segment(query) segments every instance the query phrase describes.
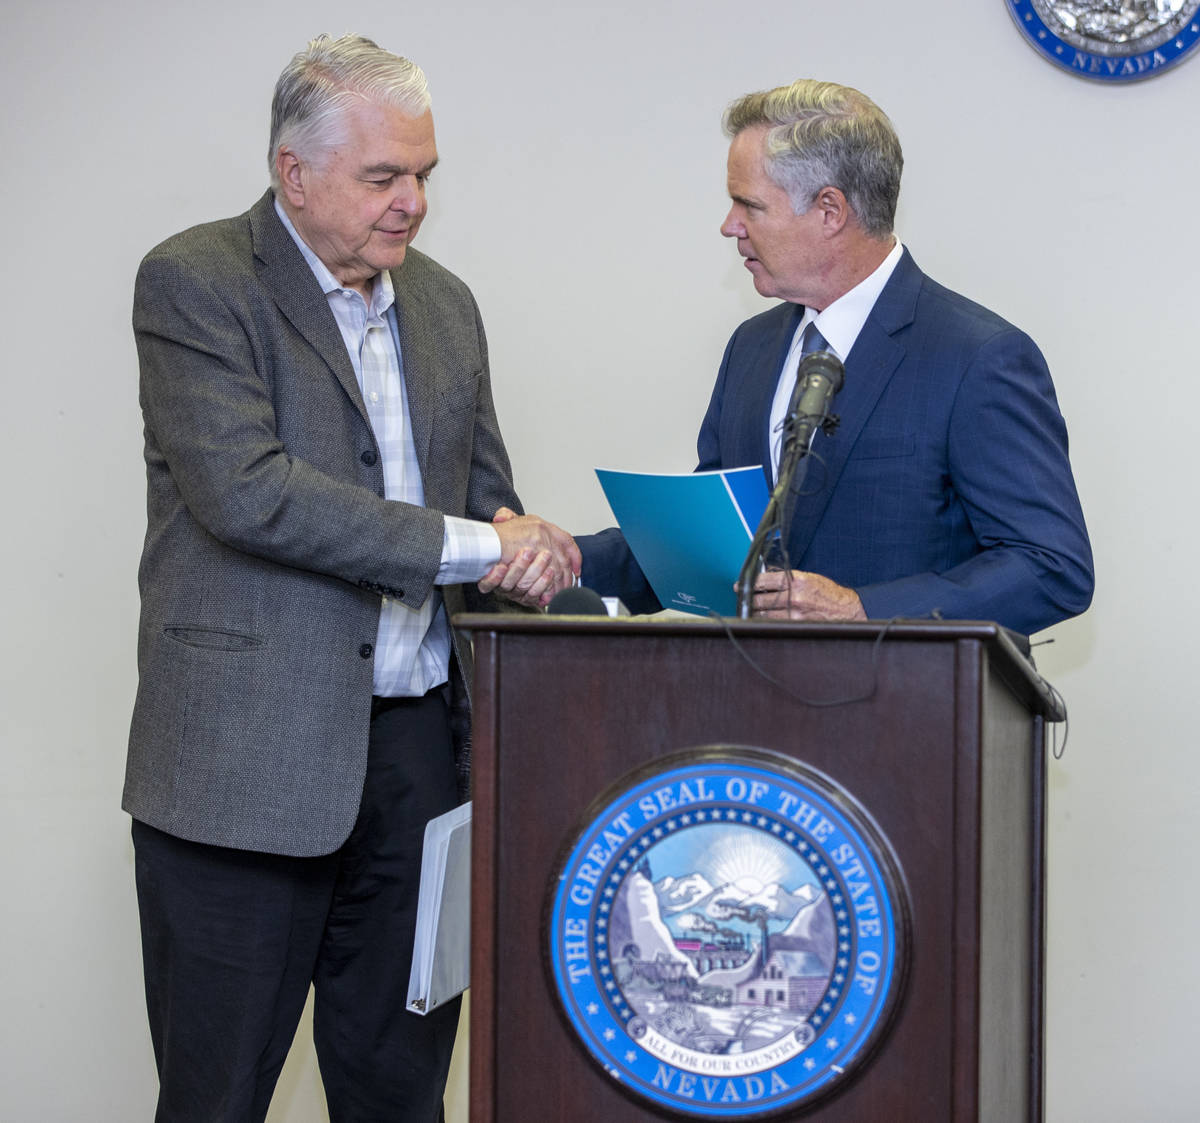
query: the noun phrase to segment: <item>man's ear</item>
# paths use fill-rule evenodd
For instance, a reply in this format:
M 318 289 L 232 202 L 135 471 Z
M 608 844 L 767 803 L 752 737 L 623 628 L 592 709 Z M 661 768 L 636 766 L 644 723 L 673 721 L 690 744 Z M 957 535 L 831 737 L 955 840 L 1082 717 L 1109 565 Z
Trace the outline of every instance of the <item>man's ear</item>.
M 826 186 L 819 191 L 813 205 L 822 212 L 822 227 L 824 232 L 830 236 L 839 232 L 850 220 L 852 212 L 844 193 L 836 187 Z
M 304 206 L 305 192 L 305 181 L 304 168 L 299 158 L 287 145 L 280 147 L 276 154 L 275 165 L 281 191 L 290 205 L 297 210 Z

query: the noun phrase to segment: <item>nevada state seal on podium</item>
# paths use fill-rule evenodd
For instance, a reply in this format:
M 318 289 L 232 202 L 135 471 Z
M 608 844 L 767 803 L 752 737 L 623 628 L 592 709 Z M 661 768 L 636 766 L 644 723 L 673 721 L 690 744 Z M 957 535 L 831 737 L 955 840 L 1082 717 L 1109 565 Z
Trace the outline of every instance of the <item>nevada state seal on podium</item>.
M 908 941 L 907 904 L 896 862 L 886 841 L 849 794 L 817 772 L 782 755 L 743 747 L 709 746 L 674 754 L 622 780 L 591 810 L 551 884 L 549 955 L 553 985 L 572 1030 L 598 1065 L 636 1099 L 701 1119 L 747 1119 L 803 1105 L 828 1094 L 868 1059 L 902 994 Z
M 458 617 L 475 645 L 470 1101 L 472 1123 L 624 1123 L 670 1119 L 920 1123 L 1041 1120 L 1045 722 L 1062 719 L 1055 694 L 997 624 L 964 622 L 808 623 L 497 616 Z

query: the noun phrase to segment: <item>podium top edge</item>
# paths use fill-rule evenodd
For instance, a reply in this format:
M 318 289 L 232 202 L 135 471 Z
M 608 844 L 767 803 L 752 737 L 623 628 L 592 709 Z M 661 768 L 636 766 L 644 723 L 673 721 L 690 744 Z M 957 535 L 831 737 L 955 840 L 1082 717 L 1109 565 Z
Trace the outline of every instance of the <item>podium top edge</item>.
M 1003 636 L 1012 644 L 1011 632 L 993 621 L 909 619 L 854 621 L 793 621 L 757 618 L 747 620 L 731 617 L 692 616 L 679 613 L 613 617 L 598 615 L 550 615 L 540 612 L 457 613 L 453 618 L 454 627 L 467 631 L 601 631 L 617 628 L 634 633 L 640 632 L 692 634 L 699 632 L 723 633 L 730 628 L 742 634 L 792 634 L 813 637 L 825 635 L 875 637 L 884 630 L 898 638 L 981 638 Z
M 498 612 L 455 614 L 452 626 L 469 634 L 655 636 L 663 638 L 687 636 L 715 637 L 730 634 L 745 639 L 850 640 L 865 642 L 955 642 L 972 639 L 987 648 L 991 662 L 1008 686 L 1029 708 L 1051 722 L 1063 721 L 1066 715 L 1062 699 L 1039 673 L 1021 645 L 1025 641 L 994 621 L 944 621 L 909 619 L 885 621 L 807 622 L 776 620 L 672 616 L 632 616 L 614 617 L 555 615 Z

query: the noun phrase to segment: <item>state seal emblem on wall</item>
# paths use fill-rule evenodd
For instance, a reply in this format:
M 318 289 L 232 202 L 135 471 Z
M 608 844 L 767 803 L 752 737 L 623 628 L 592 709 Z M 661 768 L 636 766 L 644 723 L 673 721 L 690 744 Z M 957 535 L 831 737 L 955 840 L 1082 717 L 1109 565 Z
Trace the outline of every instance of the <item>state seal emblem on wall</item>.
M 1200 43 L 1200 0 L 1006 0 L 1009 11 L 1029 42 L 1048 60 L 1078 75 L 1106 82 L 1126 82 L 1154 76 L 1186 59 Z
M 909 909 L 900 868 L 884 836 L 850 794 L 822 774 L 776 752 L 738 746 L 708 746 L 671 754 L 629 775 L 598 799 L 566 846 L 548 890 L 546 930 L 548 973 L 566 1023 L 584 1049 L 632 1098 L 682 1116 L 704 1119 L 750 1119 L 798 1109 L 835 1094 L 869 1059 L 887 1031 L 903 993 L 909 950 Z

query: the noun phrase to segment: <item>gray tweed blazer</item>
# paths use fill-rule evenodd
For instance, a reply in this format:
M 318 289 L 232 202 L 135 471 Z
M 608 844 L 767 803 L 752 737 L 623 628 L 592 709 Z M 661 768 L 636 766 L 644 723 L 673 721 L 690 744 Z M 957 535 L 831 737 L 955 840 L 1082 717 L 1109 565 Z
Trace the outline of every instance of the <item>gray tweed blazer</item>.
M 189 229 L 150 251 L 137 274 L 133 318 L 139 361 L 148 486 L 148 523 L 140 572 L 139 684 L 131 728 L 123 805 L 134 817 L 172 834 L 204 843 L 294 855 L 329 853 L 345 840 L 355 820 L 365 773 L 376 630 L 383 593 L 418 607 L 431 593 L 444 539 L 442 513 L 488 520 L 501 504 L 520 509 L 493 407 L 484 334 L 474 299 L 463 282 L 414 249 L 393 275 L 412 426 L 426 495 L 426 508 L 384 500 L 381 460 L 344 344 L 320 287 L 277 215 L 269 192 L 244 216 Z M 469 650 L 457 643 L 451 683 L 462 692 L 472 673 Z M 460 611 L 473 587 L 444 588 L 447 612 Z

